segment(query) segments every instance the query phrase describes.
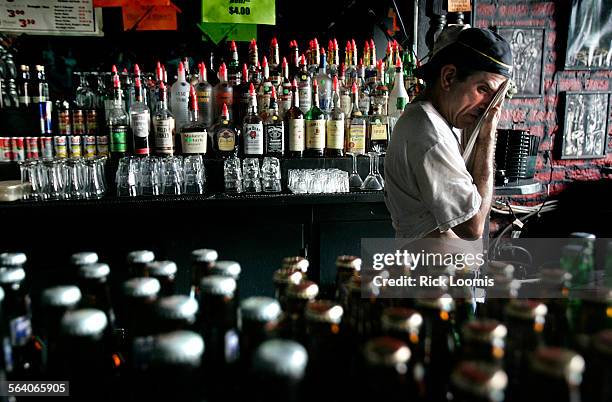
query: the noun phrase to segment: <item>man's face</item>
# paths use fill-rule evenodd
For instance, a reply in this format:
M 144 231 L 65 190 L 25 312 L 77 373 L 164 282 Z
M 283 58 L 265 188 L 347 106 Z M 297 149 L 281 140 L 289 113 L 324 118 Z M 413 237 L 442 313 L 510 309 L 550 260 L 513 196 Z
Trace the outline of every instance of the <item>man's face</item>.
M 448 91 L 448 107 L 450 122 L 453 126 L 462 129 L 470 127 L 474 125 L 478 118 L 482 115 L 498 89 L 502 85 L 506 79 L 504 76 L 498 74 L 486 72 L 478 72 L 469 76 L 464 80 L 460 81 L 455 78 L 451 84 Z

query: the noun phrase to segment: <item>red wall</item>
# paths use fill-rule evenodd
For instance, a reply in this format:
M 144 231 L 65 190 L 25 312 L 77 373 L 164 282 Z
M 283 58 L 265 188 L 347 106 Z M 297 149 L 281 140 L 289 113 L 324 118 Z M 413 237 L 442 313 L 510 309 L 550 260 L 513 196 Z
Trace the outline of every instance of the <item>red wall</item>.
M 553 2 L 500 0 L 496 1 L 475 0 L 476 4 L 475 23 L 476 27 L 501 26 L 547 27 L 544 54 L 544 96 L 540 98 L 531 98 L 513 99 L 506 102 L 499 127 L 511 127 L 513 121 L 525 121 L 524 125 L 516 128 L 529 128 L 532 133 L 541 137 L 538 157 L 536 179 L 545 184 L 549 182 L 551 163 L 553 168 L 552 179 L 549 189 L 552 196 L 559 194 L 569 182 L 576 180 L 599 180 L 612 177 L 600 172 L 600 166 L 612 165 L 612 153 L 607 154 L 607 158 L 583 160 L 560 160 L 552 146 L 561 138 L 555 138 L 562 128 L 564 118 L 560 103 L 562 91 L 606 91 L 611 90 L 612 71 L 564 71 L 563 66 L 571 0 L 561 0 Z M 546 190 L 538 194 L 511 198 L 511 202 L 528 205 L 544 201 L 546 197 Z M 611 146 L 610 135 L 612 131 L 612 123 L 608 125 L 608 153 Z M 545 156 L 547 150 L 551 157 L 547 162 Z

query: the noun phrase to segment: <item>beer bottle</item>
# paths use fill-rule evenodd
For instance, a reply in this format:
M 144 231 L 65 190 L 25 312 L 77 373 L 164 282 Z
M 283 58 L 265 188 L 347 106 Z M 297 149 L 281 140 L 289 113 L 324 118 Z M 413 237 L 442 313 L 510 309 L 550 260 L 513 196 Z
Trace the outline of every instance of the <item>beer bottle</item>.
M 248 389 L 252 392 L 252 396 L 255 402 L 298 402 L 302 393 L 303 381 L 308 360 L 308 355 L 306 349 L 298 343 L 290 340 L 274 339 L 263 342 L 256 350 L 253 361 L 253 373 Z
M 54 374 L 57 369 L 57 362 L 49 362 L 48 357 L 54 355 L 58 356 L 56 351 L 61 331 L 61 324 L 63 316 L 67 311 L 74 310 L 81 299 L 81 293 L 78 287 L 74 286 L 58 286 L 56 287 L 48 288 L 43 291 L 41 296 L 42 312 L 36 333 L 42 340 L 44 347 L 42 350 L 42 360 L 45 372 L 49 374 Z
M 43 346 L 32 334 L 30 298 L 25 285 L 25 272 L 23 268 L 5 268 L 0 271 L 0 286 L 4 290 L 5 298 L 3 303 L 4 325 L 2 344 L 4 352 L 7 379 L 21 381 L 36 380 L 41 371 L 41 365 L 42 361 L 40 353 Z M 23 258 L 19 260 L 25 262 Z
M 57 379 L 70 381 L 70 395 L 77 400 L 105 401 L 113 399 L 112 394 L 113 366 L 111 356 L 109 340 L 105 335 L 108 322 L 104 312 L 94 309 L 80 309 L 67 312 L 63 317 L 61 323 L 61 335 L 58 342 L 57 354 L 49 359 L 59 362 L 59 367 L 56 373 Z
M 547 311 L 546 305 L 537 301 L 519 299 L 521 300 L 511 300 L 506 307 L 505 311 L 506 317 L 505 323 L 510 330 L 510 334 L 507 340 L 507 352 L 505 355 L 505 367 L 510 381 L 507 396 L 507 401 L 524 401 L 527 393 L 532 391 L 524 387 L 528 365 L 527 357 L 530 352 L 532 352 L 542 344 L 542 339 Z
M 299 256 L 289 256 L 282 259 L 281 268 L 295 268 L 303 272 L 306 276 L 309 266 L 309 261 L 305 257 Z
M 571 286 L 571 274 L 561 269 L 553 269 L 547 268 L 541 270 L 540 275 L 541 301 L 545 303 L 548 309 L 548 313 L 544 330 L 544 338 L 547 345 L 565 347 L 569 346 L 570 328 L 568 317 L 568 300 L 569 290 Z
M 216 250 L 210 249 L 196 249 L 191 252 L 191 259 L 192 263 L 191 268 L 191 283 L 190 296 L 197 298 L 199 297 L 199 286 L 203 277 L 210 275 L 210 270 L 215 262 L 218 258 L 218 254 Z
M 568 244 L 570 245 L 563 246 L 561 251 L 560 266 L 562 269 L 572 274 L 572 280 L 574 285 L 585 286 L 590 278 L 590 274 L 593 268 L 593 258 L 589 249 L 580 244 Z
M 108 278 L 110 273 L 110 269 L 108 265 L 103 263 L 94 263 L 80 266 L 78 274 L 78 284 L 82 294 L 81 306 L 84 308 L 93 308 L 103 311 L 106 315 L 109 329 L 115 329 L 115 314 L 112 306 L 110 290 L 108 282 Z
M 27 258 L 25 254 L 20 252 L 12 253 L 7 252 L 0 254 L 0 266 L 10 268 L 23 268 L 27 261 Z
M 286 291 L 289 284 L 295 284 L 299 283 L 303 280 L 305 280 L 305 276 L 302 271 L 296 268 L 280 268 L 274 272 L 273 276 L 273 280 L 275 289 L 275 297 L 278 301 L 283 310 L 287 310 L 287 298 Z
M 452 318 L 455 306 L 452 298 L 441 289 L 432 289 L 427 298 L 420 298 L 416 300 L 416 308 L 423 316 L 423 324 L 421 328 L 422 341 L 426 347 L 424 353 L 424 379 L 426 391 L 426 400 L 431 401 L 442 401 L 446 396 L 448 384 L 456 348 Z
M 145 275 L 157 279 L 160 283 L 161 288 L 160 291 L 160 296 L 170 296 L 175 294 L 176 286 L 175 281 L 176 283 L 177 265 L 173 261 L 169 261 L 154 261 L 150 262 L 145 265 Z
M 506 374 L 499 366 L 490 364 L 482 361 L 461 361 L 453 371 L 451 378 L 451 392 L 453 402 L 502 402 L 504 399 L 504 392 L 508 382 L 508 378 Z
M 502 324 L 495 320 L 487 319 L 474 319 L 464 324 L 462 328 L 462 348 L 461 352 L 462 360 L 477 361 L 482 361 L 498 367 L 502 367 L 505 350 L 505 340 L 507 333 L 507 328 Z
M 133 252 L 128 253 L 127 260 L 128 267 L 127 272 L 127 279 L 131 278 L 144 277 L 146 272 L 145 268 L 147 263 L 153 262 L 155 260 L 155 256 L 152 251 L 144 250 L 131 251 Z
M 573 322 L 574 348 L 582 353 L 588 348 L 589 336 L 602 330 L 612 328 L 612 289 L 604 288 L 596 288 L 595 290 L 584 295 L 581 299 L 577 300 Z
M 571 350 L 555 347 L 539 347 L 530 357 L 530 368 L 527 382 L 520 385 L 526 389 L 525 396 L 521 401 L 532 402 L 539 402 L 543 400 L 549 400 L 557 402 L 581 402 L 580 386 L 585 365 L 584 358 Z
M 369 283 L 363 284 L 364 292 L 362 296 L 362 278 L 359 274 L 352 277 L 348 286 L 349 298 L 345 308 L 346 328 L 349 336 L 356 347 L 368 339 L 374 336 L 379 336 L 381 333 L 379 316 L 381 317 L 383 308 L 382 304 L 374 295 L 367 291 Z
M 173 295 L 160 298 L 156 303 L 154 311 L 156 332 L 162 333 L 180 330 L 194 330 L 197 318 L 198 308 L 199 310 L 198 302 L 193 298 L 183 295 Z
M 306 306 L 309 301 L 313 300 L 317 297 L 319 289 L 317 284 L 308 280 L 304 280 L 298 283 L 290 283 L 286 290 L 287 302 L 287 307 L 283 321 L 281 324 L 281 337 L 294 340 L 303 344 L 305 343 L 306 332 L 305 311 Z
M 76 283 L 78 280 L 80 267 L 84 265 L 88 265 L 98 263 L 98 254 L 94 252 L 79 252 L 71 255 L 70 260 L 70 264 L 72 268 L 72 272 L 63 273 L 62 277 L 63 276 L 67 276 L 68 283 Z
M 345 390 L 336 384 L 346 383 L 347 379 L 349 350 L 345 346 L 343 335 L 341 331 L 341 323 L 343 312 L 342 307 L 334 302 L 327 300 L 313 300 L 306 305 L 305 313 L 306 323 L 306 347 L 309 357 L 305 381 L 307 392 L 312 392 L 311 398 L 315 400 L 319 389 L 326 389 L 326 400 L 330 402 L 343 400 Z
M 361 258 L 354 256 L 343 255 L 336 258 L 336 269 L 337 269 L 335 282 L 336 288 L 336 298 L 345 309 L 348 301 L 349 292 L 348 291 L 348 286 L 352 277 L 359 273 L 361 269 Z
M 205 343 L 199 334 L 189 331 L 176 331 L 156 336 L 151 354 L 150 364 L 143 373 L 142 380 L 137 386 L 137 400 L 154 400 L 192 402 L 199 402 L 203 400 L 203 394 L 201 366 L 202 357 L 204 353 Z
M 501 322 L 505 321 L 505 308 L 509 301 L 517 298 L 519 286 L 517 282 L 505 276 L 494 275 L 492 278 L 495 286 L 488 288 L 485 302 L 479 306 L 479 314 L 484 317 L 496 320 Z
M 409 401 L 416 400 L 417 391 L 412 376 L 408 369 L 412 352 L 405 343 L 397 339 L 389 337 L 379 337 L 370 340 L 365 344 L 364 351 L 365 368 L 363 374 L 363 380 L 367 390 L 367 400 L 392 402 Z
M 239 278 L 241 271 L 241 267 L 238 262 L 232 261 L 219 260 L 214 263 L 210 269 L 210 275 L 217 275 L 221 276 L 230 277 L 237 282 Z
M 582 396 L 584 401 L 600 402 L 604 402 L 612 400 L 612 383 L 610 380 L 612 377 L 612 329 L 608 329 L 593 335 L 589 353 L 585 355 L 586 361 L 586 368 L 584 380 L 581 389 Z
M 276 334 L 281 316 L 281 310 L 279 302 L 271 298 L 267 297 L 256 296 L 245 299 L 241 302 L 239 311 L 240 317 L 240 333 L 239 337 L 240 353 L 240 365 L 243 371 L 247 371 L 250 367 L 255 350 L 264 342 L 272 338 Z
M 237 322 L 235 297 L 236 283 L 233 278 L 213 275 L 202 278 L 200 286 L 200 316 L 201 332 L 208 351 L 204 357 L 203 364 L 204 377 L 208 380 L 206 385 L 211 399 L 215 399 L 222 393 L 224 389 L 231 385 L 231 371 L 239 353 L 239 342 L 236 330 Z

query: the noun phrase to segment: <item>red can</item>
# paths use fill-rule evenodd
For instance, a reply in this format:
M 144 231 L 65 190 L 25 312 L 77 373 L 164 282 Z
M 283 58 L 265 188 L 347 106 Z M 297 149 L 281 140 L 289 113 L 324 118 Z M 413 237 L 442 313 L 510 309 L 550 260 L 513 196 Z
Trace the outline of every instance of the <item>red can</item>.
M 53 137 L 41 137 L 41 153 L 42 157 L 46 159 L 50 159 L 53 158 Z
M 39 159 L 40 157 L 39 147 L 38 142 L 38 137 L 26 137 L 26 159 Z
M 0 161 L 11 161 L 11 157 L 10 138 L 6 137 L 0 137 Z
M 11 146 L 12 158 L 10 158 L 14 161 L 21 161 L 25 160 L 24 143 L 24 137 L 11 137 Z

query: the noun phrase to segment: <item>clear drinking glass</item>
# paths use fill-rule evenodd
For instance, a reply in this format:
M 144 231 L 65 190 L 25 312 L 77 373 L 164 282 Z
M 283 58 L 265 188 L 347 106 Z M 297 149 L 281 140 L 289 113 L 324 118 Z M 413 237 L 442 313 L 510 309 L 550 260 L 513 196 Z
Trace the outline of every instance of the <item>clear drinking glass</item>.
M 374 152 L 374 175 L 377 179 L 383 188 L 384 188 L 385 183 L 383 178 L 379 170 L 379 162 L 381 153 L 379 152 Z
M 205 170 L 202 155 L 191 155 L 185 157 L 183 165 L 184 171 L 184 192 L 187 194 L 204 194 L 205 190 Z
M 31 160 L 25 161 L 17 161 L 20 169 L 20 176 L 22 185 L 31 187 L 31 191 L 24 191 L 22 199 L 26 200 L 33 199 L 37 199 L 38 195 L 35 190 L 36 177 L 32 178 L 32 174 L 37 175 L 33 167 L 37 164 L 37 161 Z
M 162 194 L 173 195 L 179 195 L 183 193 L 183 182 L 184 180 L 183 175 L 182 158 L 175 156 L 171 156 L 162 159 Z
M 224 182 L 225 192 L 230 193 L 243 193 L 242 172 L 240 158 L 232 157 L 224 160 Z
M 146 156 L 140 160 L 140 184 L 142 195 L 148 196 L 155 195 L 159 195 L 161 190 L 161 158 L 154 156 Z
M 261 192 L 262 190 L 261 182 L 260 177 L 259 160 L 256 158 L 245 158 L 243 162 L 243 187 L 245 192 Z
M 63 198 L 68 199 L 80 199 L 85 198 L 85 175 L 84 173 L 85 165 L 83 160 L 79 158 L 72 158 L 61 162 L 63 175 Z
M 282 190 L 281 185 L 281 175 L 280 162 L 278 158 L 274 157 L 264 157 L 262 165 L 262 186 L 264 192 L 279 192 Z
M 357 169 L 357 154 L 355 153 L 346 153 L 351 156 L 352 160 L 352 171 L 350 175 L 349 176 L 349 188 L 352 189 L 359 189 L 363 186 L 363 181 L 360 176 Z
M 120 197 L 134 197 L 140 195 L 139 180 L 140 173 L 139 170 L 139 160 L 132 156 L 127 156 L 120 159 L 116 175 L 117 191 L 117 195 Z
M 63 198 L 64 188 L 64 176 L 62 162 L 59 160 L 44 160 L 42 166 L 42 171 L 41 182 L 45 199 L 55 200 Z
M 379 181 L 375 174 L 377 170 L 378 154 L 375 152 L 369 152 L 368 156 L 370 159 L 370 170 L 368 175 L 361 186 L 361 190 L 381 191 L 383 188 L 382 184 Z
M 85 171 L 86 171 L 85 188 L 85 197 L 88 199 L 99 199 L 103 197 L 105 193 L 104 181 L 103 178 L 104 171 L 103 169 L 103 164 L 101 169 L 98 168 L 99 160 L 95 159 L 89 159 L 85 161 L 86 166 Z

